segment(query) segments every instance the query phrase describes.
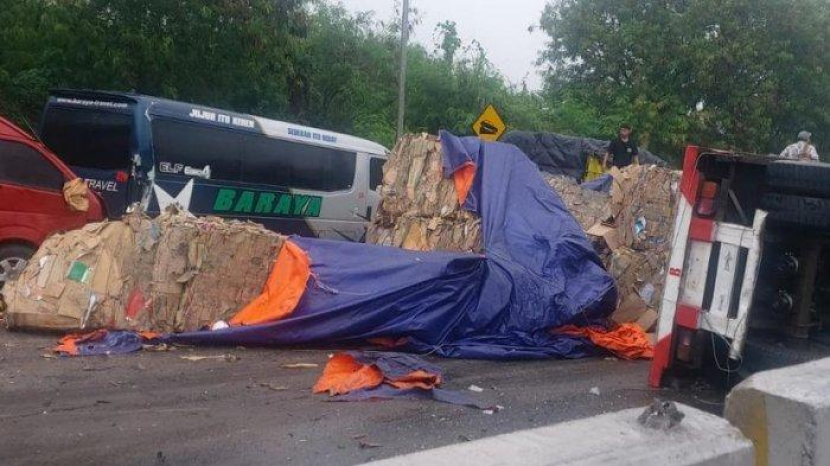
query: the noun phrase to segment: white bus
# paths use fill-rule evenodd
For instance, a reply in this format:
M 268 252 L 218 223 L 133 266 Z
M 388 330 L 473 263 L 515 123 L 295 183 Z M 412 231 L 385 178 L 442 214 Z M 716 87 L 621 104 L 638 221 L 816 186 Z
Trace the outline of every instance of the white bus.
M 281 233 L 357 241 L 364 237 L 366 225 L 379 200 L 378 188 L 382 180 L 382 166 L 388 155 L 383 146 L 364 139 L 305 126 L 191 104 L 129 93 L 60 90 L 52 93 L 45 107 L 40 130 L 41 139 L 105 199 L 108 217 L 119 218 L 129 204 L 141 201 L 148 213 L 155 214 L 174 203 L 194 214 L 253 220 Z

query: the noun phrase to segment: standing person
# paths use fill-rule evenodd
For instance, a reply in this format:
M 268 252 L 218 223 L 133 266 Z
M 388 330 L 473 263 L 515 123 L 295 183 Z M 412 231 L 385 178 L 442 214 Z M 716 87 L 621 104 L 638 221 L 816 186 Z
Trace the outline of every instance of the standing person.
M 811 133 L 802 130 L 798 135 L 798 141 L 788 146 L 781 152 L 780 157 L 787 159 L 801 161 L 818 161 L 819 157 L 815 148 L 811 143 Z
M 603 160 L 603 168 L 608 167 L 608 160 L 610 155 L 612 164 L 618 168 L 622 168 L 632 164 L 639 165 L 639 151 L 636 143 L 631 136 L 632 131 L 631 126 L 627 124 L 620 125 L 618 137 L 610 142 Z

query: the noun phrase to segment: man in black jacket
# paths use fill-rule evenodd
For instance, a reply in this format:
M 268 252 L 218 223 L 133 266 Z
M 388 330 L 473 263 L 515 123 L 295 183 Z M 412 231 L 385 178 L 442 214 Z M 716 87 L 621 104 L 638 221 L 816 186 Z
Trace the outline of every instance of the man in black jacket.
M 632 164 L 639 165 L 639 151 L 636 143 L 631 137 L 631 126 L 627 124 L 620 125 L 619 136 L 610 142 L 603 161 L 603 168 L 608 167 L 609 156 L 611 157 L 611 161 L 614 166 L 621 168 Z

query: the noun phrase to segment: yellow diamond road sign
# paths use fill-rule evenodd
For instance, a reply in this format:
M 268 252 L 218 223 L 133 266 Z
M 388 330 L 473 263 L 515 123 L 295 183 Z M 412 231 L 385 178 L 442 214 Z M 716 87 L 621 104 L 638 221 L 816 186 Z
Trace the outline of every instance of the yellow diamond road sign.
M 506 130 L 506 126 L 504 122 L 496 109 L 493 105 L 488 105 L 485 109 L 473 124 L 473 132 L 485 141 L 497 141 Z

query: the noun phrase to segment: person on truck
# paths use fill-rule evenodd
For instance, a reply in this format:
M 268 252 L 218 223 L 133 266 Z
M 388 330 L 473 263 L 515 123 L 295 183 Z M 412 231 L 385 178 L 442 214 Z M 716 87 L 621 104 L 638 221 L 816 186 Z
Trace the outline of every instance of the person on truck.
M 632 130 L 630 124 L 622 124 L 619 129 L 618 137 L 610 142 L 606 151 L 603 161 L 603 168 L 608 167 L 609 155 L 614 166 L 622 168 L 632 164 L 639 165 L 639 151 L 636 143 L 631 136 Z
M 811 142 L 811 133 L 806 131 L 801 131 L 798 135 L 798 141 L 788 146 L 781 152 L 780 157 L 791 160 L 804 161 L 819 161 L 819 157 L 814 145 Z

